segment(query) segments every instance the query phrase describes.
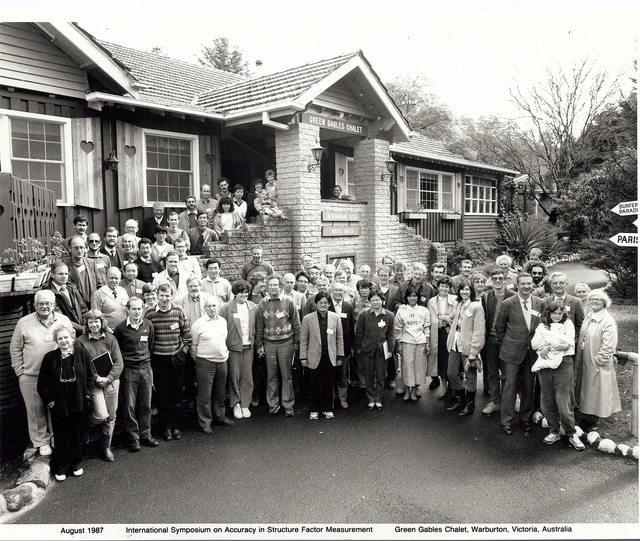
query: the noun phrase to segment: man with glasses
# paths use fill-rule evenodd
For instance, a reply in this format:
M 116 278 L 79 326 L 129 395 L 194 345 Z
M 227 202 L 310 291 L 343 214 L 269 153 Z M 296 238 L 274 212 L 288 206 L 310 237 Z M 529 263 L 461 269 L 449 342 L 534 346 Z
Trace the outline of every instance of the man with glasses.
M 104 316 L 107 322 L 109 331 L 113 332 L 117 325 L 126 319 L 126 308 L 129 297 L 127 291 L 119 285 L 122 278 L 121 270 L 115 267 L 110 267 L 107 272 L 107 284 L 94 293 L 91 306 L 93 310 L 99 310 Z
M 188 248 L 187 243 L 182 237 L 174 241 L 174 250 L 178 253 L 179 259 L 178 263 L 179 271 L 188 274 L 192 274 L 200 280 L 202 277 L 202 272 L 199 261 L 197 257 L 188 257 L 187 252 Z
M 504 300 L 514 295 L 514 291 L 505 289 L 505 279 L 503 271 L 497 267 L 491 271 L 490 278 L 493 285 L 492 289 L 482 294 L 481 301 L 485 316 L 485 344 L 482 350 L 481 355 L 483 362 L 483 368 L 487 375 L 489 395 L 490 400 L 482 411 L 483 414 L 488 415 L 500 410 L 501 399 L 500 380 L 500 371 L 501 363 L 499 359 L 499 345 L 495 327 L 498 314 Z
M 256 319 L 256 332 L 255 345 L 259 355 L 266 355 L 267 377 L 267 402 L 269 406 L 269 415 L 276 415 L 280 409 L 280 394 L 286 417 L 294 416 L 294 408 L 295 398 L 292 380 L 292 363 L 295 350 L 299 350 L 301 325 L 298 312 L 292 300 L 282 296 L 283 281 L 281 276 L 273 274 L 267 278 L 267 289 L 268 295 L 259 304 Z M 278 368 L 281 375 L 281 386 L 278 375 Z
M 140 239 L 137 235 L 138 229 L 138 223 L 135 219 L 130 219 L 125 222 L 125 230 L 124 234 L 117 238 L 116 245 L 124 249 L 123 242 L 124 235 L 131 235 L 133 243 L 135 250 L 137 250 Z
M 263 260 L 263 251 L 262 247 L 256 245 L 251 248 L 251 258 L 249 262 L 245 263 L 241 270 L 241 280 L 250 281 L 252 275 L 258 272 L 263 273 L 268 276 L 274 274 L 274 270 L 271 264 Z
M 90 233 L 87 239 L 88 249 L 86 257 L 90 259 L 94 259 L 97 271 L 99 272 L 104 283 L 106 283 L 106 270 L 111 267 L 111 262 L 109 256 L 101 252 L 102 244 L 102 240 L 99 234 L 95 233 Z
M 45 405 L 37 392 L 37 383 L 43 357 L 47 352 L 55 350 L 57 346 L 50 331 L 59 325 L 65 325 L 69 330 L 73 329 L 71 322 L 68 317 L 54 311 L 55 301 L 55 296 L 52 290 L 41 290 L 35 293 L 34 306 L 36 311 L 18 320 L 11 339 L 10 348 L 11 365 L 19 381 L 19 385 L 26 407 L 29 436 L 34 448 L 38 449 L 40 456 L 49 456 L 53 453 L 50 444 L 51 430 Z M 84 239 L 77 237 L 78 241 L 84 244 Z
M 559 271 L 554 271 L 549 277 L 549 281 L 554 294 L 545 298 L 545 303 L 548 307 L 551 301 L 556 300 L 563 303 L 565 306 L 567 316 L 573 323 L 576 330 L 576 344 L 577 342 L 579 333 L 585 316 L 581 300 L 567 293 L 567 288 L 569 283 L 566 274 Z
M 188 293 L 187 280 L 192 275 L 191 273 L 181 272 L 179 266 L 179 257 L 178 253 L 172 250 L 167 254 L 166 261 L 166 269 L 157 275 L 153 280 L 153 284 L 157 287 L 164 283 L 169 283 L 175 293 L 175 298 L 180 298 Z
M 543 299 L 553 293 L 549 279 L 549 273 L 545 264 L 541 261 L 529 261 L 525 266 L 523 270 L 531 274 L 533 279 L 534 289 L 532 295 Z
M 85 257 L 87 250 L 86 242 L 81 237 L 73 237 L 70 243 L 71 257 L 62 259 L 69 269 L 69 281 L 75 285 L 80 293 L 84 302 L 89 307 L 94 293 L 106 283 L 101 272 L 99 272 L 97 266 L 99 260 Z
M 178 214 L 178 227 L 183 230 L 187 231 L 197 226 L 197 219 L 198 211 L 196 207 L 196 199 L 194 195 L 189 195 L 185 200 L 186 209 Z

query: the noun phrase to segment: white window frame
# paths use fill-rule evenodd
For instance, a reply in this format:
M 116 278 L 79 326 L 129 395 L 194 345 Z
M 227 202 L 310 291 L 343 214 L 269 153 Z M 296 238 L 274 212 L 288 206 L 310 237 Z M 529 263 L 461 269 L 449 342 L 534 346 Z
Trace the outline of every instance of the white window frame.
M 346 177 L 346 186 L 345 195 L 355 196 L 355 174 L 353 179 L 349 174 L 349 168 L 353 167 L 355 172 L 355 158 L 347 156 L 346 159 L 346 165 L 347 165 L 345 173 Z
M 199 147 L 199 139 L 198 135 L 176 132 L 147 129 L 142 129 L 143 151 L 142 159 L 143 161 L 143 178 L 144 188 L 143 188 L 144 202 L 143 207 L 152 207 L 155 201 L 149 201 L 147 197 L 147 156 L 146 139 L 147 135 L 179 139 L 190 140 L 192 145 L 192 154 L 191 158 L 192 168 L 192 179 L 191 194 L 200 194 Z M 168 201 L 160 201 L 167 206 L 176 207 L 186 207 L 184 200 L 176 202 Z
M 474 175 L 465 175 L 465 185 L 464 198 L 465 214 L 471 215 L 488 216 L 498 216 L 498 211 L 497 179 Z M 473 197 L 473 186 L 478 187 L 478 193 L 480 187 L 479 183 L 474 184 L 474 180 L 478 181 L 481 180 L 487 181 L 492 183 L 492 186 L 489 188 L 494 197 L 488 198 Z M 485 202 L 485 207 L 487 202 L 491 203 L 495 203 L 496 212 L 473 211 L 473 201 L 480 202 L 480 201 Z M 467 197 L 466 192 L 466 187 L 471 185 L 470 197 Z M 466 209 L 467 205 L 469 201 L 469 210 Z M 484 186 L 486 192 L 487 186 Z
M 63 131 L 63 156 L 64 170 L 63 185 L 62 190 L 63 198 L 56 201 L 58 206 L 75 206 L 74 193 L 73 166 L 74 167 L 72 148 L 72 132 L 71 119 L 67 118 L 41 114 L 16 111 L 4 109 L 0 109 L 0 156 L 2 171 L 13 174 L 12 167 L 12 152 L 10 122 L 11 118 L 18 118 L 28 120 L 41 121 L 45 123 L 62 125 Z
M 422 212 L 440 213 L 449 211 L 456 212 L 460 212 L 459 203 L 459 199 L 457 195 L 457 187 L 456 174 L 451 172 L 447 172 L 421 168 L 406 166 L 404 175 L 405 179 L 405 205 L 408 210 L 411 204 L 407 193 L 408 187 L 408 175 L 409 171 L 416 171 L 418 175 L 418 199 L 420 199 L 420 173 L 435 175 L 438 177 L 438 209 L 423 209 Z M 451 197 L 452 201 L 451 208 L 443 208 L 443 176 L 451 177 Z

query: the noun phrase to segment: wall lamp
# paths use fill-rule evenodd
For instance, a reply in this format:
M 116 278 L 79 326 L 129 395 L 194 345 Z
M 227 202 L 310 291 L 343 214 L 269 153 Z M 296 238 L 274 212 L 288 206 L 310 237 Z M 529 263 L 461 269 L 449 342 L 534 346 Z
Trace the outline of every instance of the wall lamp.
M 315 163 L 309 163 L 308 168 L 309 172 L 317 170 L 321 163 L 322 156 L 325 149 L 317 143 L 317 146 L 313 147 L 311 150 Z
M 381 180 L 385 181 L 391 179 L 393 176 L 397 162 L 393 160 L 391 156 L 389 154 L 389 158 L 385 161 L 385 165 L 387 172 L 387 173 L 382 172 L 381 176 Z
M 119 161 L 117 160 L 115 151 L 112 150 L 104 164 L 105 165 L 105 169 L 110 170 L 116 172 L 118 171 L 118 165 Z

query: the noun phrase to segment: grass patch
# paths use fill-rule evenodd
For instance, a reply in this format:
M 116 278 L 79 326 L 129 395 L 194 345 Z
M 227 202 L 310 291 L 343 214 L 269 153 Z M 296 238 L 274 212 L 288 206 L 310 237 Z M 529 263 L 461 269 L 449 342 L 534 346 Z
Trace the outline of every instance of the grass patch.
M 607 419 L 602 419 L 599 423 L 597 430 L 602 438 L 609 438 L 617 444 L 622 443 L 632 446 L 638 445 L 638 437 L 631 436 L 632 400 L 634 366 L 630 361 L 624 366 L 618 365 L 617 374 L 617 380 L 621 403 L 622 411 L 612 415 Z M 613 304 L 608 310 L 618 324 L 618 351 L 625 352 L 638 352 L 638 305 L 625 305 Z

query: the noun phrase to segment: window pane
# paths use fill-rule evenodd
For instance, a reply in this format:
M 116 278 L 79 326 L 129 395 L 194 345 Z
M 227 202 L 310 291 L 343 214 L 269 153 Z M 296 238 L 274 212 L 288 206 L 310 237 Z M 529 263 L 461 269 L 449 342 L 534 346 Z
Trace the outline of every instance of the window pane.
M 36 141 L 44 141 L 44 136 L 45 132 L 44 127 L 44 123 L 29 121 L 28 124 L 29 139 Z
M 45 180 L 45 174 L 44 163 L 40 162 L 29 162 L 29 180 Z
M 45 176 L 47 181 L 51 181 L 62 182 L 62 166 L 59 164 L 49 163 L 45 163 Z
M 61 144 L 57 143 L 53 143 L 47 142 L 45 145 L 46 159 L 49 160 L 62 161 L 62 149 Z
M 13 138 L 12 143 L 12 148 L 13 156 L 17 158 L 29 158 L 29 145 L 27 140 L 21 139 Z
M 12 137 L 15 138 L 28 139 L 28 125 L 27 121 L 18 119 L 11 119 L 11 125 Z
M 29 180 L 28 162 L 24 161 L 18 161 L 12 160 L 12 167 L 13 175 L 21 179 Z
M 45 146 L 44 142 L 39 141 L 35 141 L 31 140 L 29 144 L 29 157 L 32 159 L 38 159 L 42 160 L 45 159 Z

